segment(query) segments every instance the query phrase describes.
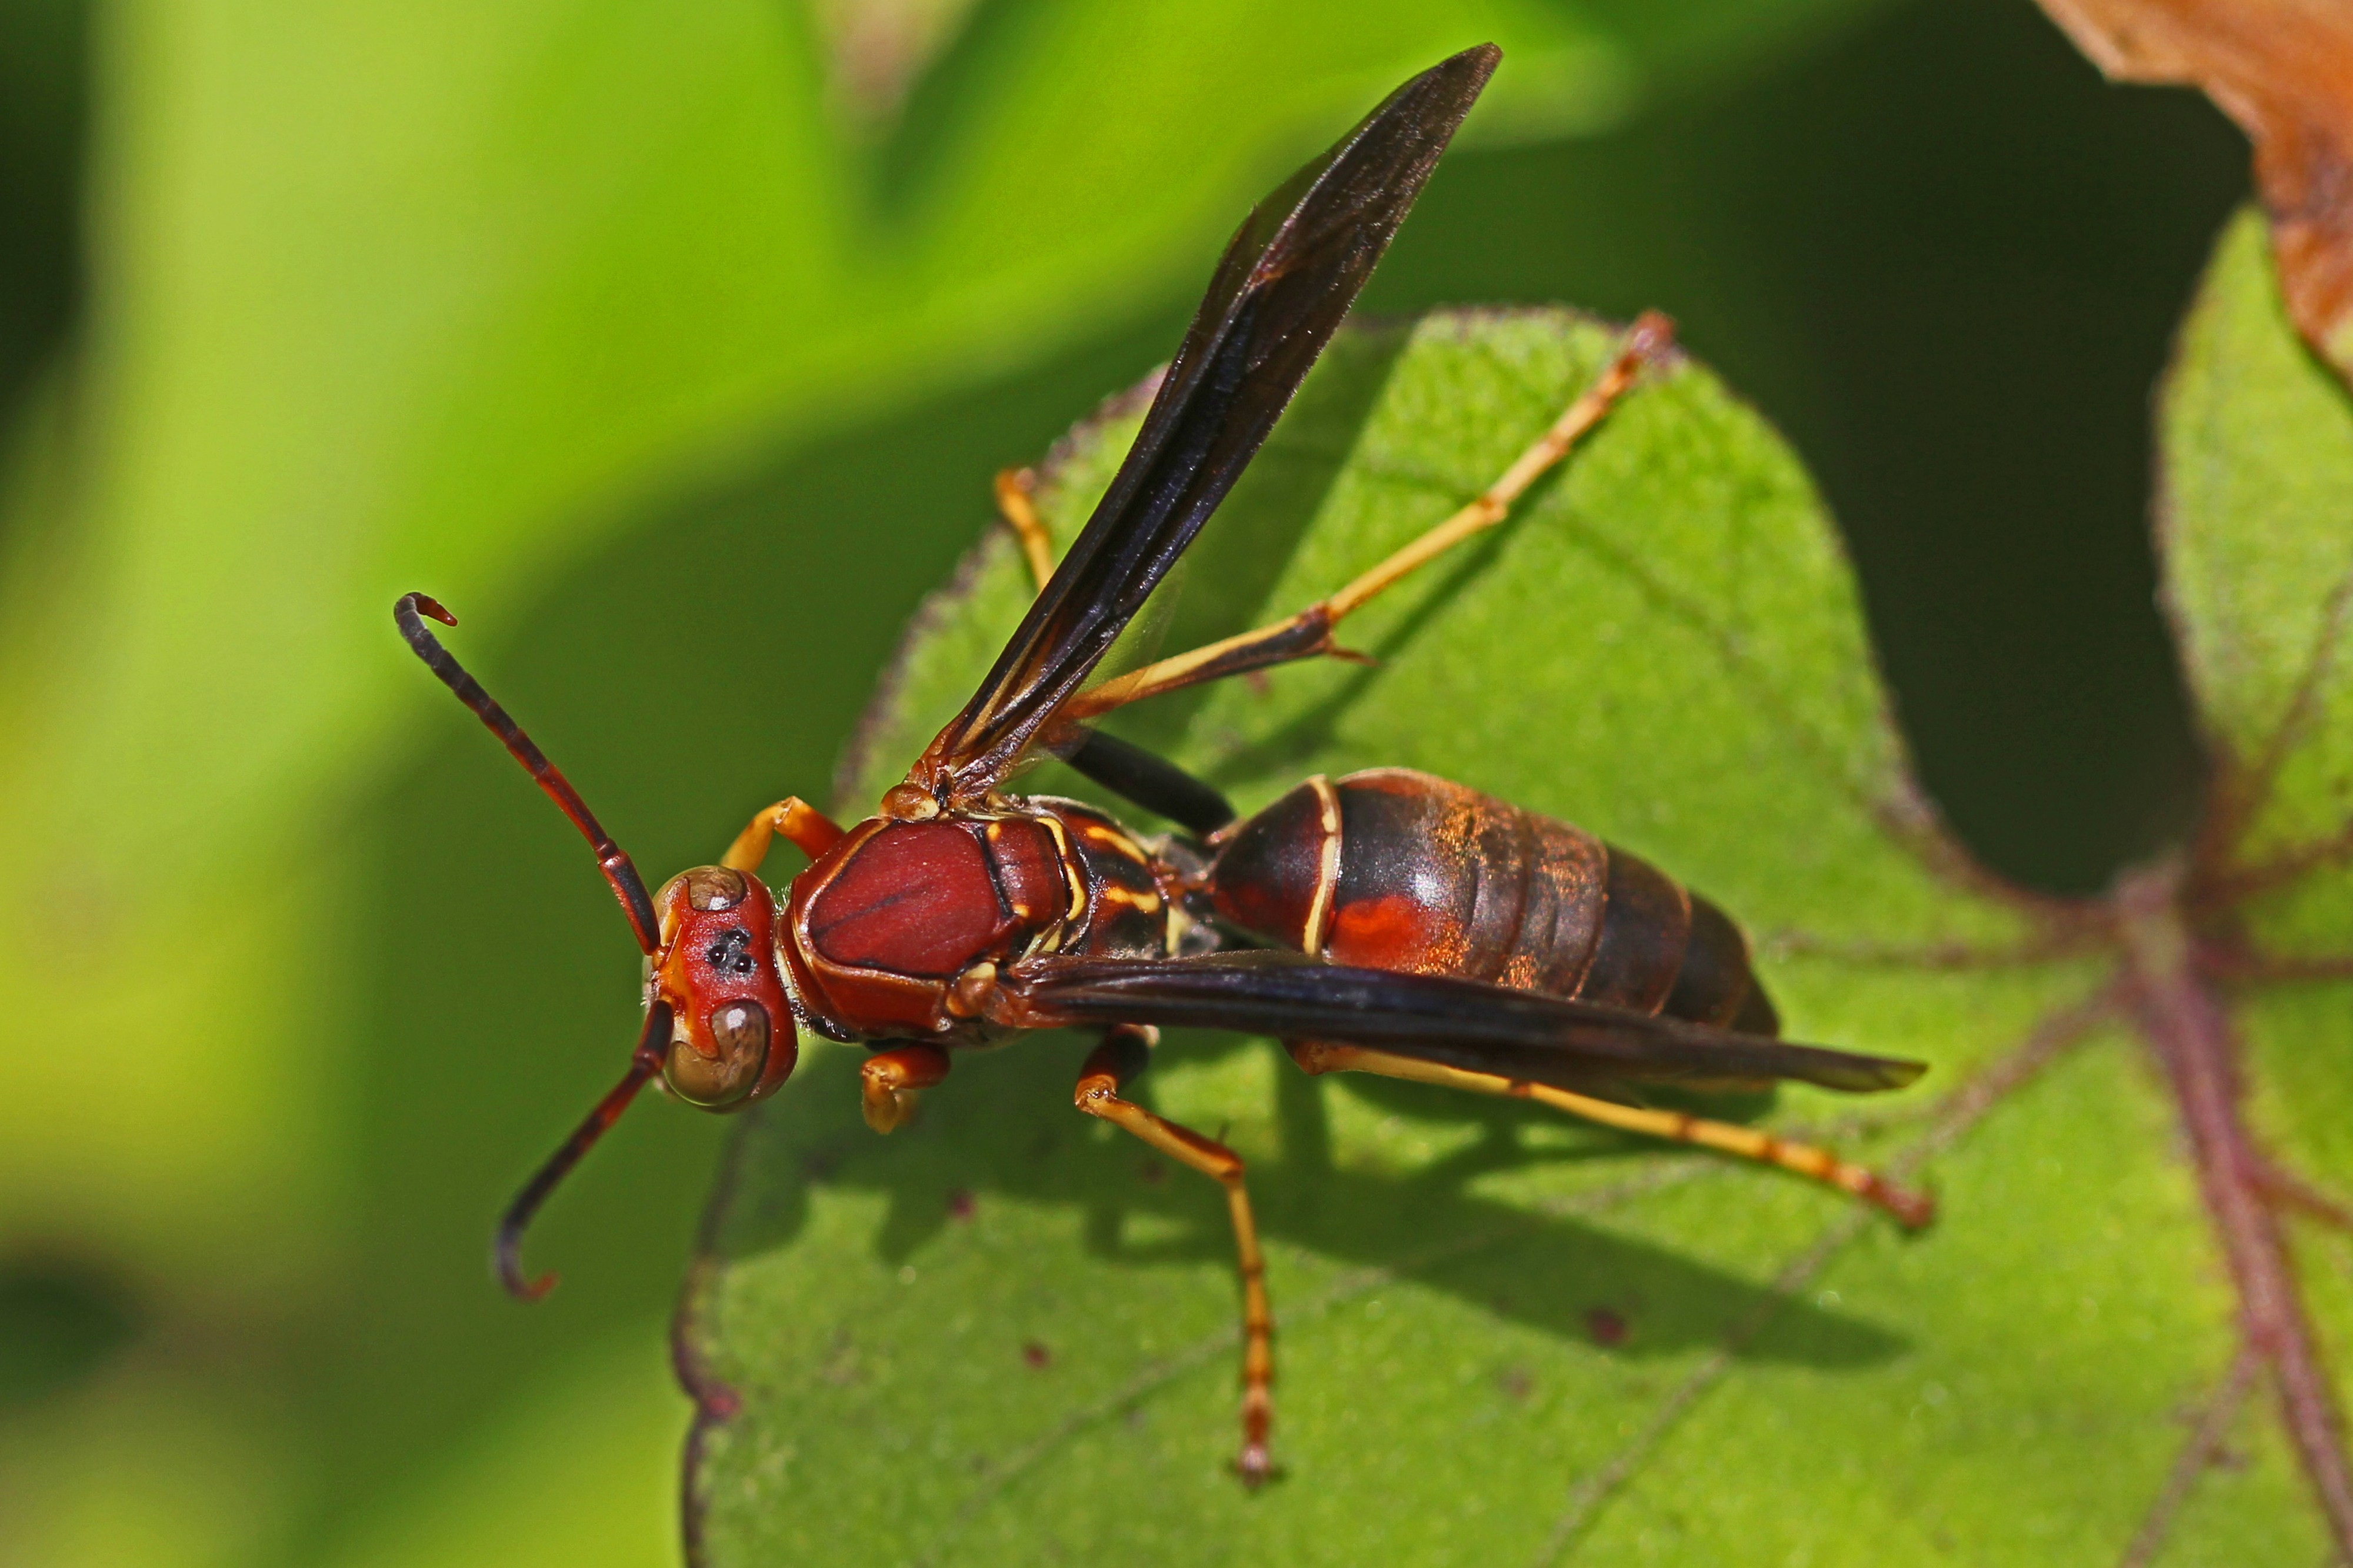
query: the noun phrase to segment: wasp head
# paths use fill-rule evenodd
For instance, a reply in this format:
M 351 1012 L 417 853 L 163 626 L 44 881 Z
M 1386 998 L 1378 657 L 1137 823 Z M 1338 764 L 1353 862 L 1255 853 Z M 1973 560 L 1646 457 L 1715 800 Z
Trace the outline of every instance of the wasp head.
M 670 879 L 654 898 L 663 938 L 659 951 L 647 960 L 647 1005 L 666 1005 L 671 1016 L 671 1036 L 663 1052 L 661 1078 L 670 1093 L 689 1103 L 714 1110 L 734 1110 L 775 1089 L 791 1074 L 798 1057 L 795 1024 L 776 944 L 776 909 L 772 894 L 756 877 L 722 866 L 695 868 Z

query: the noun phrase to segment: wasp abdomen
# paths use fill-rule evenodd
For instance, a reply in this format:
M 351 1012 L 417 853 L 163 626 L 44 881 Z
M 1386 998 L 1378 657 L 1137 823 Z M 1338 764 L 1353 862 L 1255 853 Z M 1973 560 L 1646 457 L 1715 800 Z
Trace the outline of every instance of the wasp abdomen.
M 1725 914 L 1641 859 L 1572 826 L 1448 781 L 1409 770 L 1386 769 L 1305 783 L 1225 835 L 1208 888 L 1219 918 L 1261 939 L 1360 966 L 1461 976 L 1540 992 L 1771 1034 L 1778 1026 L 1754 979 L 1744 938 Z

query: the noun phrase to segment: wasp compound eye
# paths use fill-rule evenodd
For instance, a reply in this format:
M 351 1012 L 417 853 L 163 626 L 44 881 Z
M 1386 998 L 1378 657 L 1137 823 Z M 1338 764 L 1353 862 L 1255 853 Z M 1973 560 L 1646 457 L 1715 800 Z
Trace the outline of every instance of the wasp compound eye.
M 733 909 L 743 902 L 748 892 L 747 883 L 742 874 L 727 867 L 702 867 L 683 873 L 681 879 L 691 908 L 698 911 L 723 911 Z
M 742 1101 L 759 1082 L 771 1046 L 771 1020 L 765 1008 L 753 1000 L 729 1000 L 714 1005 L 707 1017 L 707 1031 L 713 1048 L 709 1054 L 691 1037 L 672 1039 L 663 1067 L 664 1081 L 674 1094 L 690 1103 L 714 1110 Z

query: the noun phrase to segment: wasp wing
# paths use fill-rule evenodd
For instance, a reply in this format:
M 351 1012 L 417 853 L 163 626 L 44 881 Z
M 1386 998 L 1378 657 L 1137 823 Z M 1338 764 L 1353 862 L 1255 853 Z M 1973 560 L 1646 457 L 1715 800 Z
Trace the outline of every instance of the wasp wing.
M 998 984 L 1027 1026 L 1045 1027 L 1122 1024 L 1212 1028 L 1357 1046 L 1536 1081 L 1590 1082 L 1594 1079 L 1703 1084 L 1788 1079 L 1852 1092 L 1886 1091 L 1913 1082 L 1926 1070 L 1923 1063 L 1841 1052 L 1461 978 L 1334 965 L 1280 951 L 1134 960 L 1046 957 L 1010 965 Z
M 1485 44 L 1456 55 L 1406 82 L 1336 144 L 1263 200 L 1236 233 L 1113 483 L 964 710 L 937 735 L 908 778 L 949 806 L 973 803 L 994 787 L 1101 660 L 1241 473 L 1348 310 L 1501 55 Z

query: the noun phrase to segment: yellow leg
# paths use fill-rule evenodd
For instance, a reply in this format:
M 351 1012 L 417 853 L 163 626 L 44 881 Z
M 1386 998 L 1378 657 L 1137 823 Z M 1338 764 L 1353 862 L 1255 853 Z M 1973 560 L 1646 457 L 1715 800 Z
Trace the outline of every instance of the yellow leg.
M 1119 1097 L 1119 1090 L 1143 1068 L 1155 1032 L 1139 1026 L 1115 1026 L 1084 1064 L 1074 1092 L 1077 1109 L 1119 1126 L 1170 1157 L 1220 1182 L 1227 1194 L 1243 1291 L 1242 1443 L 1235 1466 L 1245 1484 L 1254 1489 L 1272 1474 L 1267 1438 L 1271 1424 L 1272 1318 L 1263 1279 L 1264 1266 L 1244 1178 L 1244 1163 L 1230 1149 Z
M 1315 1041 L 1289 1042 L 1288 1049 L 1300 1067 L 1310 1074 L 1353 1069 L 1487 1094 L 1530 1100 L 1603 1125 L 1674 1142 L 1690 1143 L 1776 1165 L 1845 1191 L 1888 1212 L 1909 1229 L 1924 1226 L 1935 1217 L 1932 1197 L 1894 1185 L 1867 1168 L 1841 1160 L 1823 1149 L 1782 1140 L 1754 1129 L 1691 1116 L 1686 1113 L 1630 1107 L 1525 1079 L 1466 1069 L 1407 1056 Z
M 843 828 L 797 797 L 788 797 L 757 814 L 723 857 L 722 864 L 739 872 L 756 872 L 764 862 L 774 837 L 782 835 L 813 860 L 832 847 L 844 835 Z
M 927 1044 L 917 1044 L 872 1054 L 861 1065 L 862 1117 L 873 1131 L 887 1134 L 904 1123 L 913 1112 L 919 1091 L 943 1081 L 951 1067 L 948 1053 L 942 1047 Z
M 997 474 L 993 489 L 1001 518 L 1015 534 L 1037 589 L 1041 592 L 1053 573 L 1055 563 L 1050 530 L 1037 512 L 1031 499 L 1036 479 L 1034 470 L 1008 468 Z
M 1512 506 L 1536 479 L 1561 460 L 1633 385 L 1645 367 L 1663 358 L 1672 346 L 1672 323 L 1662 314 L 1648 311 L 1631 326 L 1612 363 L 1508 468 L 1474 500 L 1327 598 L 1283 620 L 1147 665 L 1082 692 L 1063 709 L 1066 718 L 1081 721 L 1153 695 L 1290 660 L 1335 652 L 1330 634 L 1339 621 L 1414 571 L 1507 519 Z

